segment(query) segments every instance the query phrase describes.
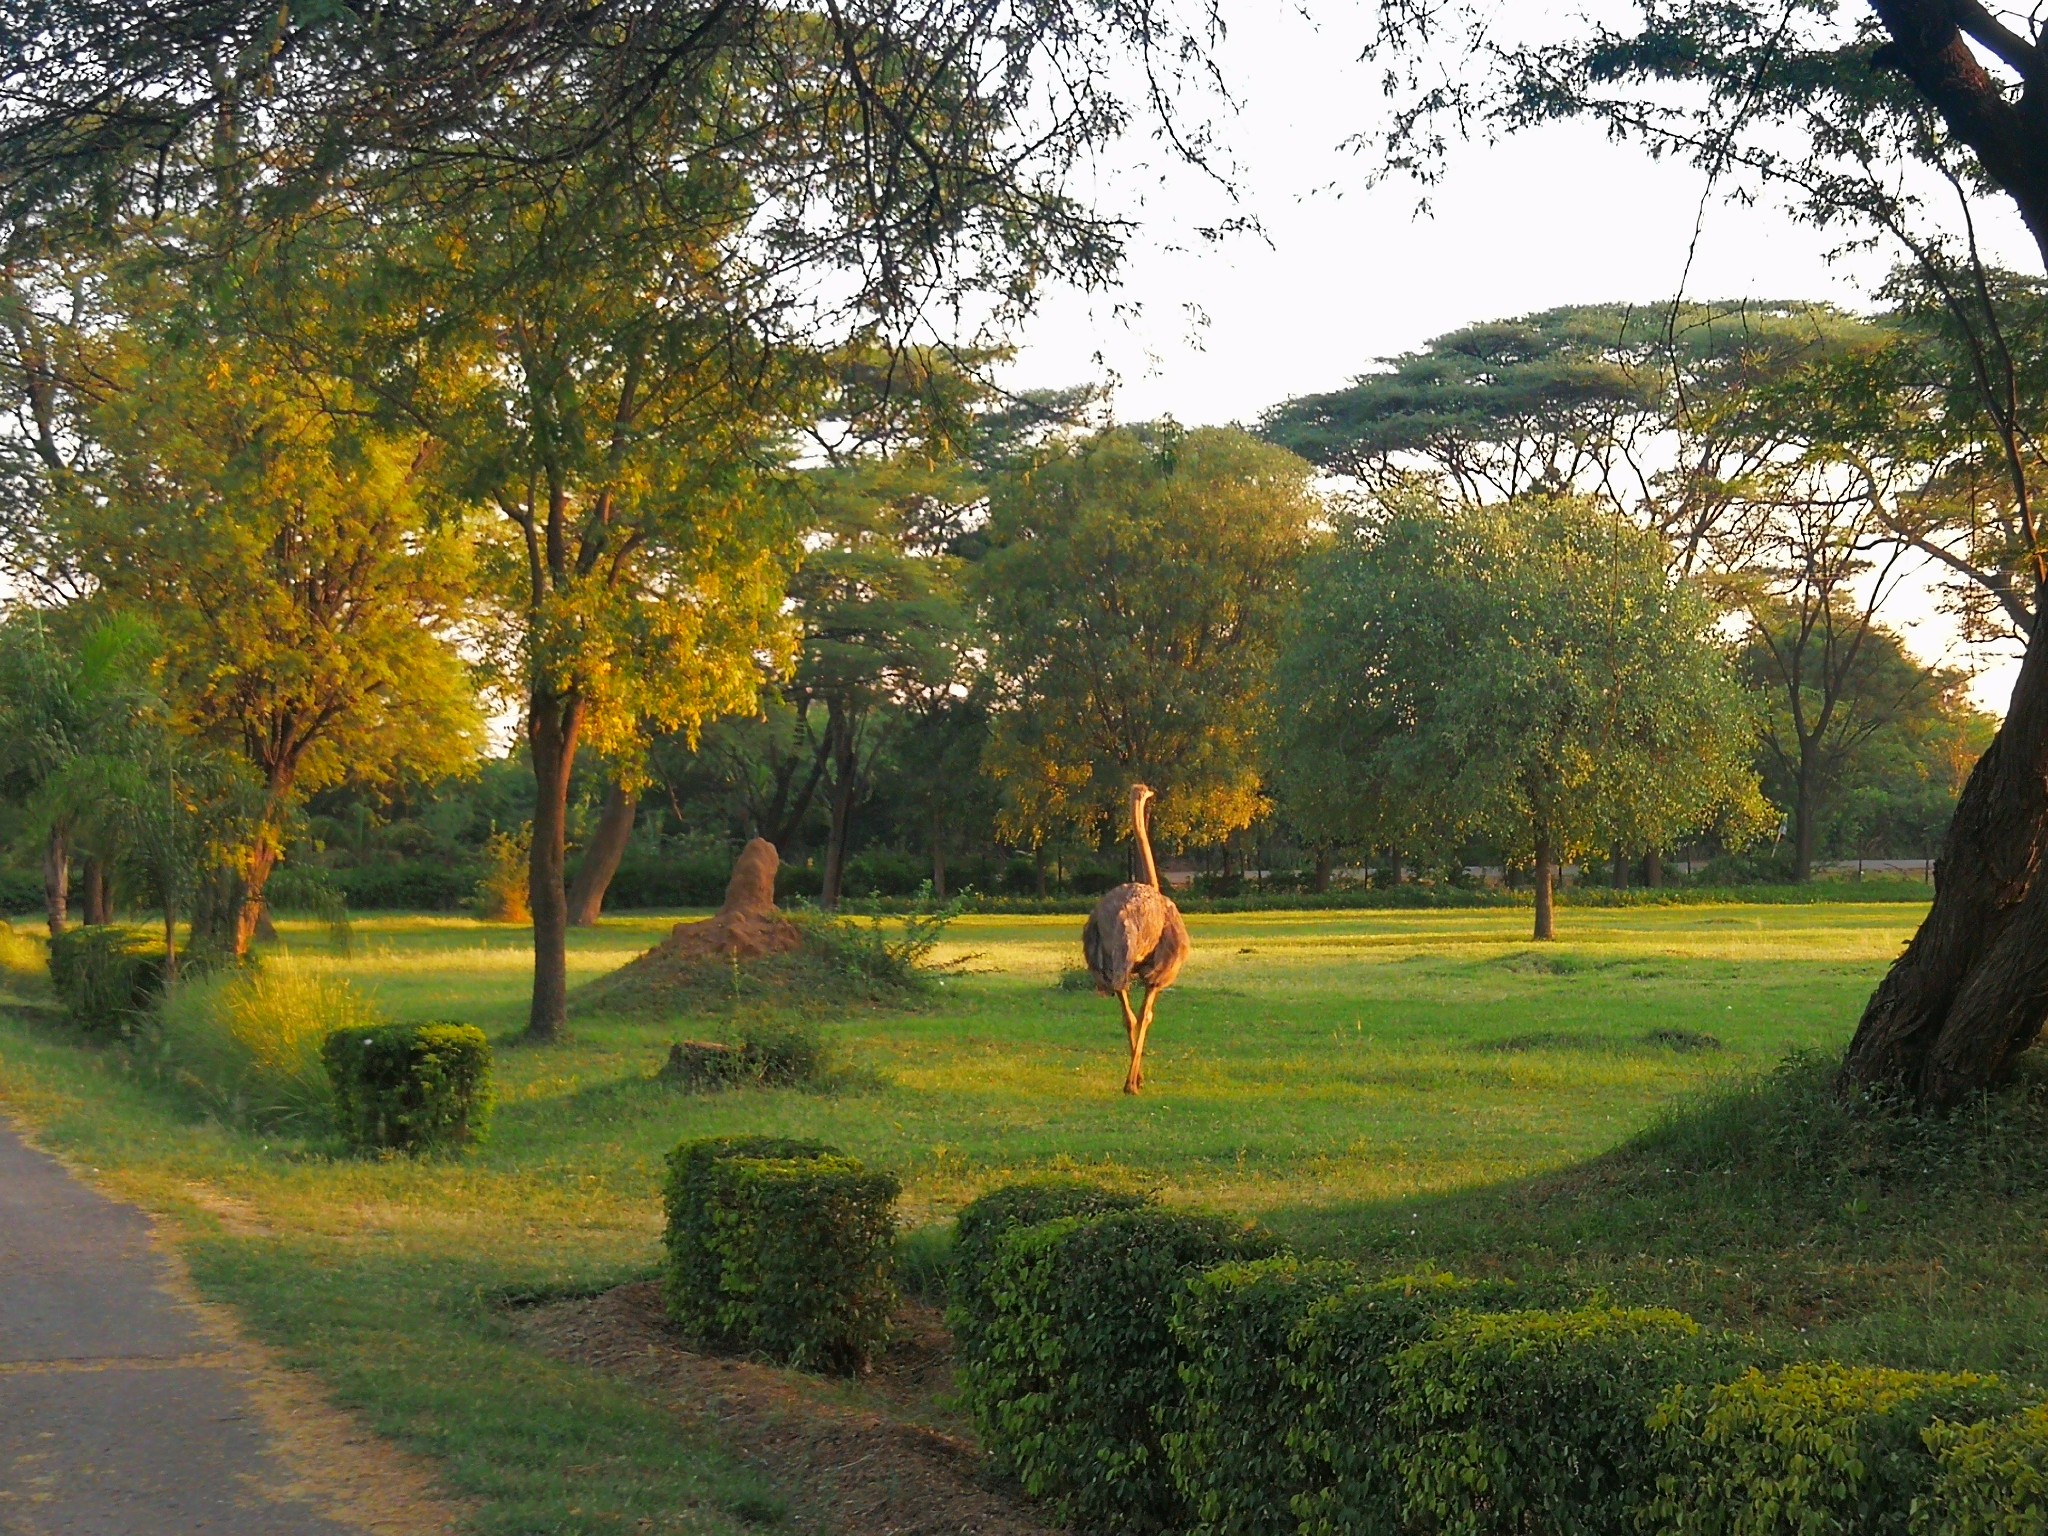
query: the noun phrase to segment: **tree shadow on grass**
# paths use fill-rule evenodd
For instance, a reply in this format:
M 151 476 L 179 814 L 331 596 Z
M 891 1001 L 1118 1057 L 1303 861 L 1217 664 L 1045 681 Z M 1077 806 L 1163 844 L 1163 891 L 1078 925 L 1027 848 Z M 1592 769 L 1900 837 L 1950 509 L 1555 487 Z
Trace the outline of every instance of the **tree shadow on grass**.
M 1424 1264 L 1517 1280 L 1538 1301 L 1600 1293 L 1628 1303 L 1674 1305 L 1705 1320 L 1754 1330 L 1794 1347 L 1906 1365 L 1964 1365 L 2048 1377 L 2048 1275 L 2040 1261 L 2048 1199 L 2048 1064 L 2030 1057 L 2012 1085 L 1954 1114 L 1931 1118 L 1880 1105 L 1845 1105 L 1832 1094 L 1833 1062 L 1802 1054 L 1768 1075 L 1691 1100 L 1613 1151 L 1563 1169 L 1501 1184 L 1383 1201 L 1275 1208 L 1264 1220 L 1297 1245 L 1390 1270 Z

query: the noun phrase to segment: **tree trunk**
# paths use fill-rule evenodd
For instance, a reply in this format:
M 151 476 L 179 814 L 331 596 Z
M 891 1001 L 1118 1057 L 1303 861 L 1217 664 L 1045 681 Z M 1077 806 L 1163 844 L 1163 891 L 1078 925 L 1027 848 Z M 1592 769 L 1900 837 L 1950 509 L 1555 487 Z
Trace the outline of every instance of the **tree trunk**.
M 1809 761 L 1803 760 L 1795 776 L 1793 816 L 1794 881 L 1803 884 L 1811 879 L 1815 855 L 1817 832 L 1816 802 L 1818 797 L 1817 774 Z
M 1664 883 L 1664 868 L 1660 849 L 1652 849 L 1646 853 L 1644 862 L 1645 870 L 1645 885 L 1651 889 L 1661 888 Z
M 1548 941 L 1554 939 L 1554 889 L 1556 868 L 1554 852 L 1548 831 L 1539 831 L 1536 838 L 1533 876 L 1535 897 L 1533 940 Z
M 566 947 L 568 908 L 565 883 L 567 804 L 583 705 L 578 695 L 562 696 L 536 689 L 530 699 L 528 733 L 536 791 L 529 861 L 529 896 L 534 932 L 534 980 L 526 1039 L 544 1044 L 558 1039 L 566 1023 Z
M 596 829 L 586 849 L 567 899 L 568 926 L 591 926 L 598 920 L 608 886 L 616 873 L 633 832 L 637 814 L 637 794 L 626 790 L 616 779 L 608 787 Z
M 830 787 L 828 843 L 819 904 L 827 910 L 836 910 L 842 896 L 852 810 L 857 784 L 857 753 L 856 724 L 836 701 L 829 706 L 828 723 L 833 769 Z
M 1328 849 L 1318 849 L 1315 856 L 1312 878 L 1312 890 L 1318 894 L 1328 893 L 1332 876 L 1332 857 Z
M 280 851 L 275 838 L 266 831 L 260 832 L 249 854 L 247 867 L 241 879 L 232 935 L 233 953 L 237 959 L 244 958 L 268 921 L 263 891 L 278 860 Z
M 931 817 L 929 830 L 932 874 L 933 895 L 936 900 L 942 902 L 947 899 L 946 868 L 943 819 L 935 812 Z
M 1610 851 L 1610 883 L 1613 888 L 1618 890 L 1627 888 L 1629 881 L 1629 861 L 1620 844 L 1614 844 Z
M 111 894 L 106 868 L 102 861 L 94 857 L 86 857 L 81 871 L 83 891 L 84 922 L 89 925 L 104 925 L 112 922 Z
M 1839 1081 L 1844 1091 L 1900 1093 L 1930 1107 L 1952 1104 L 1996 1082 L 2017 1054 L 2034 1041 L 2048 1012 L 2048 883 L 2041 875 L 2048 844 L 2048 626 L 2037 622 L 2005 721 L 1965 784 L 1935 868 L 1935 900 L 1920 929 L 1869 1000 L 1844 1061 Z
M 69 861 L 68 837 L 63 826 L 53 826 L 47 838 L 43 860 L 44 890 L 48 931 L 52 938 L 59 936 L 68 923 Z
M 1047 896 L 1047 884 L 1046 880 L 1043 843 L 1035 846 L 1033 851 L 1034 883 L 1035 894 L 1040 900 Z

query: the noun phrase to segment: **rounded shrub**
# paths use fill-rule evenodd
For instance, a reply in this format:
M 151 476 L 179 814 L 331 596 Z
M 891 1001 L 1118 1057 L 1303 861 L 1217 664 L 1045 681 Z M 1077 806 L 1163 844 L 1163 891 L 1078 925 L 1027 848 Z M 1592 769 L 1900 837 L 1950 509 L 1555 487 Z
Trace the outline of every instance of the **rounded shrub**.
M 802 1368 L 857 1371 L 884 1345 L 896 1296 L 893 1280 L 894 1203 L 901 1189 L 895 1179 L 821 1144 L 742 1137 L 684 1144 L 671 1155 L 667 1196 L 669 1261 L 663 1285 L 673 1320 L 700 1338 L 753 1350 Z
M 1970 1421 L 2012 1410 L 2018 1395 L 1993 1376 L 1927 1373 L 1821 1362 L 1795 1364 L 1773 1372 L 1753 1370 L 1707 1389 L 1679 1387 L 1653 1415 L 1653 1430 L 1668 1447 L 1670 1466 L 1661 1477 L 1653 1516 L 1659 1529 L 1675 1536 L 1827 1536 L 1906 1536 L 1940 1469 L 1927 1435 L 1938 1420 Z
M 1268 1236 L 1222 1218 L 1141 1209 L 1012 1229 L 1000 1239 L 987 1282 L 992 1314 L 980 1361 L 967 1372 L 963 1390 L 989 1452 L 1065 1523 L 1095 1529 L 1148 1533 L 1179 1529 L 1186 1515 L 1167 1468 L 1161 1435 L 1178 1432 L 1180 1353 L 1169 1324 L 1181 1287 L 1193 1273 L 1216 1264 L 1268 1256 L 1276 1247 Z
M 1181 1359 L 1179 1381 L 1183 1400 L 1178 1428 L 1162 1438 L 1174 1484 L 1192 1516 L 1191 1536 L 1292 1536 L 1300 1524 L 1294 1505 L 1308 1490 L 1301 1452 L 1287 1437 L 1300 1420 L 1306 1393 L 1293 1350 L 1296 1331 L 1312 1306 L 1363 1278 L 1354 1264 L 1282 1255 L 1252 1262 L 1223 1264 L 1193 1276 L 1181 1290 L 1170 1324 Z
M 164 952 L 129 930 L 108 924 L 66 929 L 49 940 L 47 965 L 50 980 L 71 1021 L 90 1036 L 124 1035 L 149 1014 L 164 984 Z
M 1427 1337 L 1390 1358 L 1392 1455 L 1404 1522 L 1447 1536 L 1517 1536 L 1530 1531 L 1571 1531 L 1588 1536 L 1633 1536 L 1640 1512 L 1656 1497 L 1659 1448 L 1650 1429 L 1651 1416 L 1674 1386 L 1727 1379 L 1746 1365 L 1732 1336 L 1710 1333 L 1675 1311 L 1593 1306 L 1565 1312 L 1456 1313 L 1437 1322 Z
M 1936 1476 L 1926 1495 L 1917 1501 L 1909 1527 L 1915 1536 L 2048 1536 L 2048 1404 L 2040 1404 L 2011 1415 L 1967 1425 L 1936 1421 L 1922 1433 L 1937 1462 Z
M 1141 1209 L 1150 1204 L 1146 1196 L 1114 1191 L 1079 1179 L 1046 1177 L 1006 1185 L 982 1195 L 961 1209 L 956 1220 L 946 1320 L 964 1373 L 971 1375 L 982 1355 L 993 1312 L 988 1283 L 999 1241 L 1010 1231 L 1062 1218 Z
M 466 1024 L 437 1021 L 336 1030 L 323 1042 L 322 1058 L 334 1096 L 339 1127 L 354 1148 L 367 1151 L 394 1150 L 413 1154 L 480 1141 L 486 1133 L 491 1102 L 489 1042 L 481 1030 Z
M 1290 1502 L 1304 1536 L 1366 1536 L 1401 1529 L 1400 1481 L 1393 1456 L 1398 1437 L 1388 1411 L 1394 1388 L 1389 1361 L 1402 1350 L 1428 1336 L 1438 1320 L 1460 1311 L 1497 1311 L 1514 1304 L 1514 1288 L 1502 1282 L 1465 1280 L 1447 1273 L 1428 1272 L 1355 1283 L 1308 1306 L 1290 1333 L 1283 1370 L 1289 1401 L 1298 1406 L 1296 1420 L 1281 1431 L 1292 1469 L 1302 1485 Z

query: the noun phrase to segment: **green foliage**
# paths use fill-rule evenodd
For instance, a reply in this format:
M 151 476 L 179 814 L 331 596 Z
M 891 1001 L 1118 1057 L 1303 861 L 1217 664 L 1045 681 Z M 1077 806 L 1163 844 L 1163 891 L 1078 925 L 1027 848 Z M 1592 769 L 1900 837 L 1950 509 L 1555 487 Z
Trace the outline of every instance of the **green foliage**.
M 957 1215 L 953 1245 L 947 1325 L 953 1334 L 967 1400 L 992 1403 L 1001 1389 L 981 1383 L 976 1373 L 984 1369 L 988 1333 L 996 1313 L 990 1284 L 1000 1242 L 1009 1232 L 1063 1218 L 1093 1216 L 1145 1208 L 1151 1202 L 1143 1195 L 1114 1191 L 1079 1179 L 1043 1178 L 1000 1186 L 968 1203 Z
M 844 914 L 801 911 L 793 915 L 811 946 L 849 980 L 864 986 L 892 990 L 920 991 L 953 966 L 935 966 L 930 959 L 959 910 L 954 903 L 933 907 L 922 903 L 895 923 L 875 914 L 864 920 Z
M 671 1317 L 694 1336 L 760 1352 L 806 1369 L 858 1370 L 884 1343 L 895 1296 L 892 1274 L 896 1180 L 822 1145 L 762 1137 L 684 1143 L 669 1156 L 664 1289 Z
M 70 928 L 49 940 L 48 969 L 50 979 L 71 1020 L 89 1035 L 114 1036 L 129 1032 L 147 1016 L 163 986 L 164 955 L 130 930 L 107 925 Z
M 1514 1288 L 1497 1282 L 1472 1282 L 1444 1273 L 1418 1273 L 1350 1286 L 1310 1306 L 1290 1333 L 1284 1377 L 1288 1401 L 1299 1406 L 1299 1418 L 1275 1432 L 1284 1443 L 1289 1477 L 1300 1479 L 1293 1507 L 1305 1536 L 1361 1536 L 1400 1527 L 1402 1500 L 1389 1407 L 1394 1391 L 1390 1359 L 1425 1337 L 1439 1319 L 1456 1312 L 1512 1305 Z
M 1064 1523 L 1110 1531 L 1159 1532 L 1177 1529 L 1185 1515 L 1167 1466 L 1160 1435 L 1176 1432 L 1180 1354 L 1169 1325 L 1179 1291 L 1193 1272 L 1223 1262 L 1262 1257 L 1275 1247 L 1265 1235 L 1224 1219 L 1145 1209 L 1016 1228 L 1000 1239 L 987 1283 L 993 1312 L 981 1368 L 971 1374 L 966 1393 L 987 1450 Z
M 1119 824 L 1129 784 L 1138 779 L 1158 789 L 1158 832 L 1167 839 L 1215 839 L 1249 825 L 1265 809 L 1258 776 L 1259 741 L 1268 721 L 1268 676 L 1300 556 L 1319 512 L 1305 463 L 1236 429 L 1182 430 L 1169 424 L 1108 430 L 1075 446 L 1049 449 L 1026 468 L 1000 479 L 991 494 L 987 554 L 975 571 L 992 630 L 992 668 L 1010 703 L 996 718 L 987 762 L 1004 795 L 1003 823 L 1027 845 L 1064 831 Z
M 1570 1530 L 1588 1536 L 1626 1536 L 1655 1487 L 1657 1446 L 1649 1428 L 1651 1414 L 1668 1390 L 1683 1383 L 1714 1380 L 1739 1368 L 1733 1343 L 1674 1311 L 1594 1306 L 1571 1312 L 1466 1313 L 1442 1319 L 1426 1338 L 1391 1358 L 1392 1398 L 1388 1409 L 1399 1438 L 1392 1449 L 1405 1520 L 1449 1536 L 1506 1536 L 1531 1530 Z
M 1221 1265 L 1190 1278 L 1177 1299 L 1170 1326 L 1182 1359 L 1179 1374 L 1183 1418 L 1162 1440 L 1174 1483 L 1193 1518 L 1192 1536 L 1293 1536 L 1300 1522 L 1294 1505 L 1309 1489 L 1301 1452 L 1294 1437 L 1311 1390 L 1293 1354 L 1294 1333 L 1312 1306 L 1360 1280 L 1355 1265 L 1283 1255 L 1263 1260 Z M 1352 1420 L 1349 1438 L 1363 1438 L 1364 1421 Z
M 2016 1414 L 1968 1425 L 1933 1422 L 1922 1434 L 1939 1465 L 1936 1480 L 1916 1505 L 1910 1528 L 1916 1536 L 2048 1536 L 2048 1405 L 2035 1405 Z
M 337 1031 L 360 1033 L 381 1022 L 373 1004 L 345 980 L 305 970 L 284 959 L 271 959 L 259 969 L 231 969 L 183 981 L 161 1001 L 153 1044 L 159 1069 L 224 1122 L 259 1129 L 288 1129 L 302 1134 L 327 1129 L 335 1118 L 335 1095 L 321 1051 L 327 1037 Z
M 1663 542 L 1590 502 L 1539 498 L 1506 506 L 1453 506 L 1410 491 L 1341 525 L 1336 540 L 1310 558 L 1278 674 L 1277 782 L 1290 819 L 1320 839 L 1442 850 L 1481 837 L 1520 859 L 1562 861 L 1613 842 L 1654 848 L 1715 823 L 1738 839 L 1764 809 L 1750 768 L 1751 712 L 1715 630 L 1716 612 L 1694 585 L 1669 579 Z
M 1649 1420 L 1668 1458 L 1651 1516 L 1670 1536 L 1907 1536 L 1915 1506 L 1925 1500 L 1939 1468 L 1925 1432 L 1939 1419 L 1966 1422 L 2011 1410 L 2017 1396 L 1994 1377 L 1965 1374 L 1942 1375 L 1827 1363 L 1801 1363 L 1770 1373 L 1755 1370 L 1711 1387 L 1678 1386 Z
M 321 1049 L 343 1135 L 360 1151 L 394 1150 L 413 1154 L 480 1141 L 487 1131 L 491 1102 L 489 1042 L 480 1029 L 451 1021 L 344 1029 L 328 1035 Z
M 530 922 L 532 918 L 529 900 L 529 863 L 532 832 L 530 824 L 517 833 L 495 832 L 487 839 L 482 851 L 483 871 L 476 883 L 474 902 L 478 914 L 488 920 L 518 924 Z

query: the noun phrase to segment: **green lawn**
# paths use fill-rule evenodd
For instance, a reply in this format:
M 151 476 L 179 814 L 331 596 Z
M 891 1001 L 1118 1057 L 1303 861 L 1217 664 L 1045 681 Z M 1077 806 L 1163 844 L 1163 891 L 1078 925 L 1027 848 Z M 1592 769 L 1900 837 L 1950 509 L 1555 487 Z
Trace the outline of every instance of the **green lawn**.
M 701 1430 L 686 1431 L 627 1387 L 532 1356 L 501 1319 L 507 1295 L 587 1289 L 652 1268 L 661 1156 L 680 1139 L 745 1129 L 818 1135 L 902 1175 L 908 1224 L 936 1225 L 980 1189 L 1027 1170 L 1079 1169 L 1180 1202 L 1257 1215 L 1296 1243 L 1390 1263 L 1429 1260 L 1519 1276 L 1532 1286 L 1653 1297 L 1825 1349 L 1912 1364 L 1962 1360 L 2048 1374 L 2048 1285 L 2040 1277 L 2048 1215 L 2029 1152 L 1965 1133 L 1820 1135 L 1838 1120 L 1807 1071 L 1729 1100 L 1794 1051 L 1837 1052 L 1871 986 L 1921 916 L 1917 905 L 1565 909 L 1561 943 L 1528 945 L 1523 911 L 1268 914 L 1191 919 L 1196 953 L 1181 986 L 1162 1001 L 1142 1099 L 1121 1096 L 1122 1034 L 1112 1002 L 1056 984 L 1078 953 L 1076 918 L 964 918 L 944 952 L 979 956 L 920 1008 L 826 1019 L 843 1070 L 832 1089 L 681 1096 L 650 1079 L 668 1042 L 706 1024 L 583 1020 L 563 1046 L 499 1050 L 500 1109 L 489 1145 L 455 1162 L 348 1162 L 201 1122 L 111 1054 L 86 1051 L 26 1012 L 0 1018 L 0 1104 L 56 1149 L 176 1223 L 198 1280 L 392 1435 L 444 1458 L 451 1486 L 479 1500 L 485 1530 L 724 1529 L 765 1495 Z M 447 918 L 360 921 L 352 957 L 332 953 L 318 928 L 285 926 L 297 962 L 343 972 L 399 1016 L 468 1018 L 508 1042 L 524 1019 L 526 934 Z M 592 978 L 646 948 L 671 919 L 611 921 L 574 939 L 572 978 Z

